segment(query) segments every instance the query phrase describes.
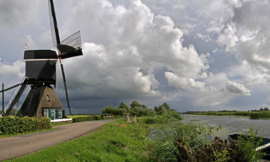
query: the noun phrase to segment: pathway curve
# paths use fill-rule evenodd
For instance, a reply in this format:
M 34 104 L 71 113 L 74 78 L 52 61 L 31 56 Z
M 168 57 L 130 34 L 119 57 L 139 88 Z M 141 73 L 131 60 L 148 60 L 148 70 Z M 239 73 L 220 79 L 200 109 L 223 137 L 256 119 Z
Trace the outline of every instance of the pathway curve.
M 0 161 L 1 161 L 18 157 L 34 152 L 38 151 L 45 148 L 79 137 L 96 129 L 102 126 L 107 123 L 111 122 L 116 120 L 102 120 L 98 121 L 93 121 L 76 123 L 64 125 L 55 126 L 55 128 L 61 128 L 59 129 L 46 132 L 36 133 L 25 135 L 16 136 L 14 137 L 0 138 Z

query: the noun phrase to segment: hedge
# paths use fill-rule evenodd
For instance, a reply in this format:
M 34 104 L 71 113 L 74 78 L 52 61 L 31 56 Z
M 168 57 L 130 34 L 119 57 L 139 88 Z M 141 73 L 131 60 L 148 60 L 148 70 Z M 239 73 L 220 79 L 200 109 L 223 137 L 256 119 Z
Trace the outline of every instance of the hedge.
M 90 121 L 95 120 L 99 120 L 103 119 L 101 115 L 91 115 L 93 116 L 80 117 L 72 118 L 73 122 L 74 123 L 79 122 Z
M 5 135 L 12 134 L 20 133 L 33 132 L 39 130 L 47 129 L 51 129 L 50 120 L 49 118 L 45 117 L 25 117 L 21 118 L 17 117 L 3 117 L 1 118 L 0 119 L 0 135 L 7 134 Z

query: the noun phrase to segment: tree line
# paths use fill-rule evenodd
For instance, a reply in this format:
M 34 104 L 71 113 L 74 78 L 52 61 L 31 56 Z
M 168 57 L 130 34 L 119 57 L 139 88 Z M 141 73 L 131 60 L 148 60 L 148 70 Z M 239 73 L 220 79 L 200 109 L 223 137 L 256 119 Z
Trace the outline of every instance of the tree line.
M 137 101 L 133 101 L 130 105 L 130 107 L 123 102 L 120 103 L 118 107 L 114 107 L 108 106 L 104 109 L 102 111 L 103 114 L 107 114 L 120 115 L 120 116 L 124 114 L 122 113 L 128 113 L 131 115 L 141 116 L 152 115 L 158 115 L 169 114 L 171 110 L 172 111 L 176 111 L 172 109 L 171 109 L 168 103 L 164 102 L 162 105 L 156 106 L 152 109 L 147 108 L 146 106 L 141 104 Z

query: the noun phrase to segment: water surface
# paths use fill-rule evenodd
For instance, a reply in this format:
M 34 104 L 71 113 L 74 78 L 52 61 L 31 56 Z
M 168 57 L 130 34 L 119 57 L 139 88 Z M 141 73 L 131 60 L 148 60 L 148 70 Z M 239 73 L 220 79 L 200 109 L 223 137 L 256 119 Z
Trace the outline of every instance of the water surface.
M 234 133 L 246 133 L 251 126 L 254 130 L 258 129 L 258 135 L 262 135 L 261 136 L 266 138 L 270 138 L 270 120 L 258 120 L 250 119 L 246 117 L 226 116 L 215 116 L 195 115 L 184 115 L 183 123 L 184 122 L 194 122 L 205 123 L 209 124 L 213 126 L 225 126 L 220 135 L 224 136 L 229 133 L 229 134 Z

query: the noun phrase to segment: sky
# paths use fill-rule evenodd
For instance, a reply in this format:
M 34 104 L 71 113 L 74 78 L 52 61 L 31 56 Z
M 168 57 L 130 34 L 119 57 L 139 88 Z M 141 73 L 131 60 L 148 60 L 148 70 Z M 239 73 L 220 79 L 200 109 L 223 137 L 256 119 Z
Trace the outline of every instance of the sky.
M 249 110 L 269 106 L 270 102 L 270 9 L 270 0 L 262 0 L 151 0 L 55 0 L 55 8 L 61 40 L 80 30 L 81 32 L 83 56 L 63 60 L 67 81 L 70 102 L 73 113 L 99 113 L 107 106 L 118 106 L 122 101 L 129 105 L 134 100 L 151 108 L 166 102 L 173 108 L 179 111 Z M 48 10 L 48 2 L 43 0 L 0 0 L 0 81 L 8 87 L 21 82 L 25 74 L 25 64 L 23 57 L 26 43 L 28 49 L 55 49 L 52 42 Z M 59 63 L 57 63 L 57 86 L 56 93 L 66 108 L 66 103 Z M 5 101 L 8 102 L 15 90 L 11 90 L 5 94 Z M 17 109 L 21 105 L 30 88 L 30 85 L 20 100 Z

